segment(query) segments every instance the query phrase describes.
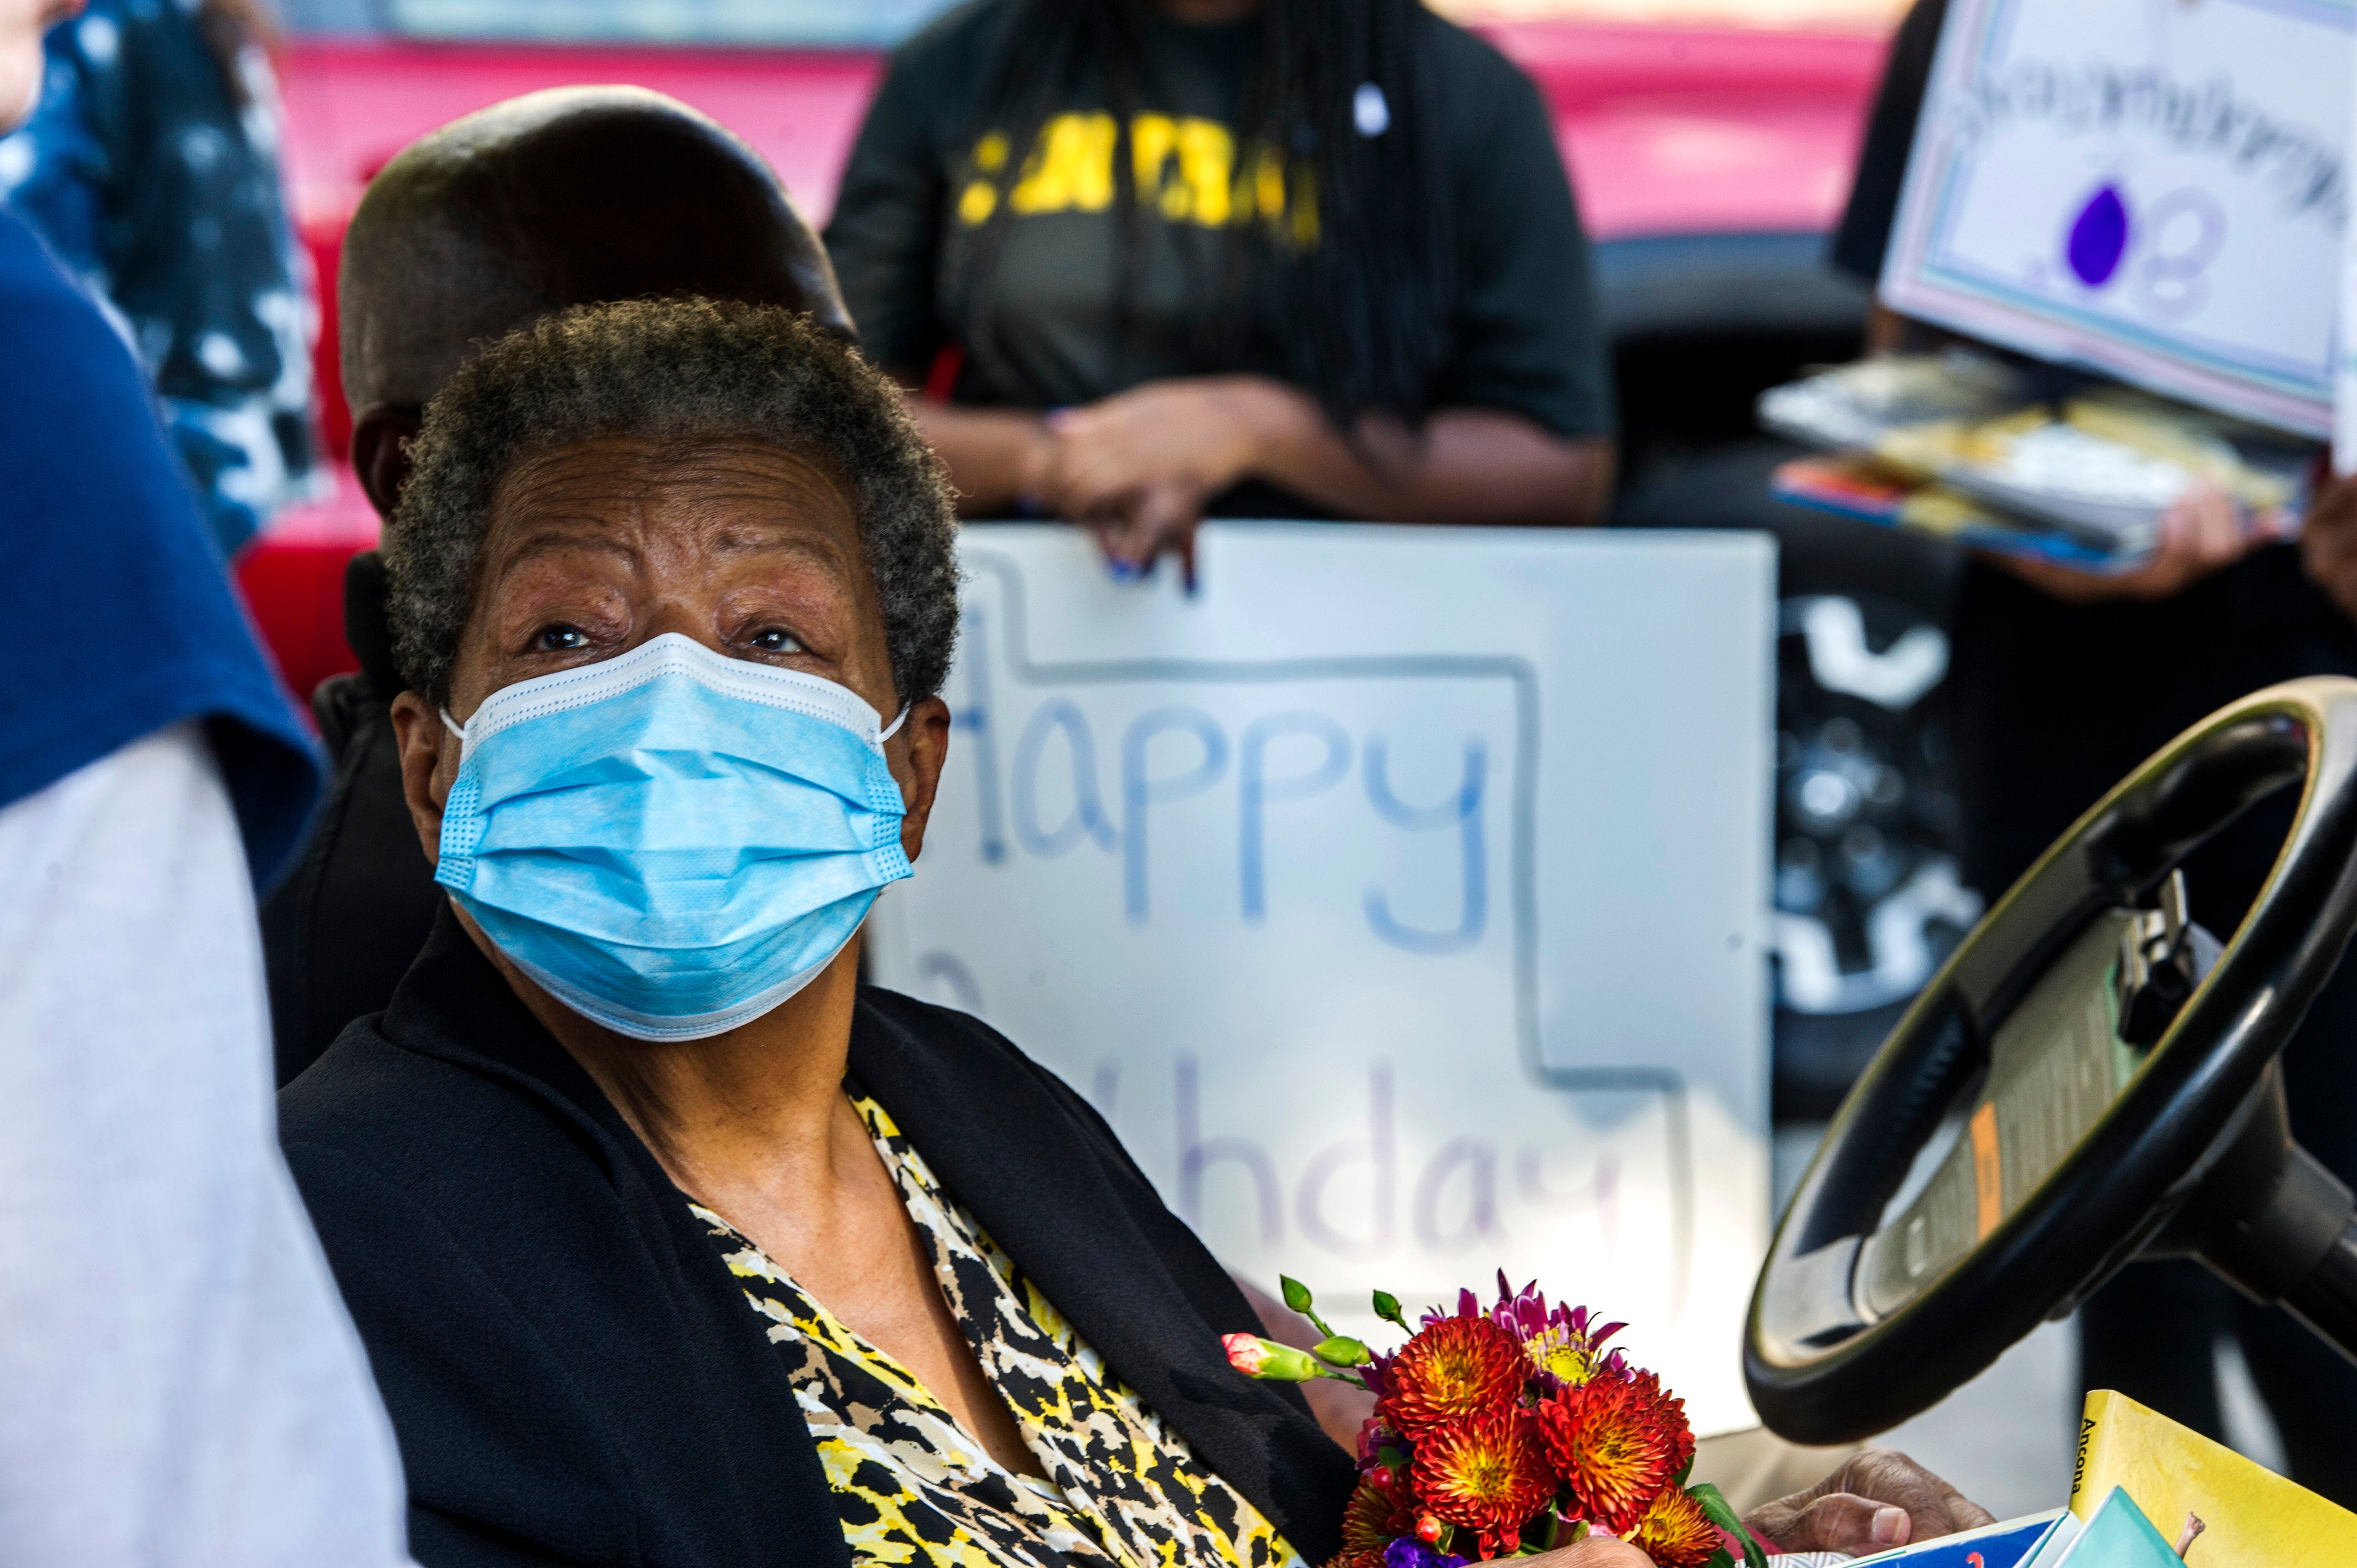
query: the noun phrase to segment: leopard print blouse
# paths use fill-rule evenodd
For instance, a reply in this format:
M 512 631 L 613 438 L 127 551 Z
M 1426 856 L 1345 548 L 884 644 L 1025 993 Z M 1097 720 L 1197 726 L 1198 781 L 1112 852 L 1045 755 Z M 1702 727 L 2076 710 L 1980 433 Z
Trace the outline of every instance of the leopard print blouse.
M 936 1276 L 979 1361 L 1006 1405 L 1047 1479 L 1017 1475 L 998 1465 L 905 1367 L 840 1322 L 718 1214 L 694 1205 L 783 1357 L 832 1487 L 855 1563 L 939 1568 L 1096 1568 L 1109 1562 L 1136 1568 L 1308 1568 L 1265 1518 L 1215 1474 L 1129 1390 L 952 1197 L 884 1110 L 848 1084 L 845 1089 L 933 1253 Z

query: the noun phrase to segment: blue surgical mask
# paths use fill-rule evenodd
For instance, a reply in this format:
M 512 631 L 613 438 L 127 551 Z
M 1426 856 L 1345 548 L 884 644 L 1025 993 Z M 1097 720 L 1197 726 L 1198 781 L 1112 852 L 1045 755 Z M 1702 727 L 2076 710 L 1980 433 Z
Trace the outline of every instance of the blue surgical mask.
M 721 656 L 680 634 L 664 634 L 619 658 L 510 685 L 483 703 L 463 728 L 443 716 L 462 742 L 460 769 L 444 811 L 436 878 L 505 955 L 574 1011 L 622 1034 L 646 1040 L 694 1039 L 736 1027 L 774 1008 L 811 982 L 852 939 L 884 885 L 912 874 L 899 838 L 905 805 L 881 749 L 907 713 L 879 732 L 877 712 L 849 689 L 813 675 Z

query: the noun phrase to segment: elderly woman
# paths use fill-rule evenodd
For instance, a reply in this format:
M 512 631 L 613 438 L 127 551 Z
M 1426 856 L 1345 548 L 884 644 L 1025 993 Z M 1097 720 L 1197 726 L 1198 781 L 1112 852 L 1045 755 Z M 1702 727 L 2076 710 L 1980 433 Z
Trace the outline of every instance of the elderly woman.
M 387 549 L 397 650 L 411 688 L 395 703 L 407 802 L 451 906 L 384 1014 L 357 1023 L 282 1098 L 285 1146 L 382 1383 L 409 1473 L 413 1551 L 427 1568 L 543 1563 L 1284 1564 L 1331 1557 L 1353 1468 L 1292 1388 L 1246 1380 L 1225 1365 L 1219 1337 L 1262 1327 L 1246 1301 L 1079 1097 L 974 1019 L 857 985 L 857 931 L 877 893 L 918 858 L 951 731 L 940 689 L 956 622 L 952 509 L 942 476 L 888 384 L 830 337 L 783 310 L 682 300 L 588 307 L 547 319 L 490 348 L 432 402 Z M 1900 1489 L 1900 1529 L 1946 1529 L 1945 1504 L 1911 1471 Z M 1595 1540 L 1561 1559 L 1586 1568 L 1643 1563 L 1622 1543 Z

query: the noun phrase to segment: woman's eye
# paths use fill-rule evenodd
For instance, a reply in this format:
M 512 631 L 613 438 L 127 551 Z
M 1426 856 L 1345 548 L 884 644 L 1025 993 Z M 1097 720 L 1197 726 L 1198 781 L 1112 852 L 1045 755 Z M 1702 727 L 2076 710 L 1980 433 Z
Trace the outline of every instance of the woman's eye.
M 557 624 L 544 628 L 535 634 L 533 648 L 539 651 L 565 651 L 576 650 L 587 646 L 587 636 L 578 628 L 570 625 Z
M 753 648 L 765 652 L 786 653 L 800 651 L 802 645 L 791 633 L 781 628 L 771 628 L 759 632 L 751 639 Z

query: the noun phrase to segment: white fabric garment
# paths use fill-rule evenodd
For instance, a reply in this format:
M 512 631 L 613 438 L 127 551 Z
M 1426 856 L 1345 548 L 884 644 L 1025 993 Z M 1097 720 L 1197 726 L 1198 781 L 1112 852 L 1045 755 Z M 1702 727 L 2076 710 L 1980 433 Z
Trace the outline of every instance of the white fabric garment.
M 158 1568 L 379 1568 L 405 1562 L 403 1485 L 394 1439 L 354 1331 L 276 1146 L 270 1076 L 270 1036 L 253 896 L 231 805 L 201 730 L 186 723 L 147 736 L 0 811 L 0 1565 Z

